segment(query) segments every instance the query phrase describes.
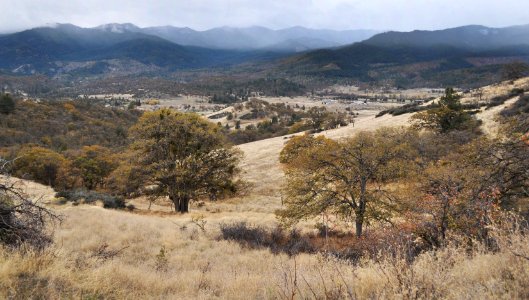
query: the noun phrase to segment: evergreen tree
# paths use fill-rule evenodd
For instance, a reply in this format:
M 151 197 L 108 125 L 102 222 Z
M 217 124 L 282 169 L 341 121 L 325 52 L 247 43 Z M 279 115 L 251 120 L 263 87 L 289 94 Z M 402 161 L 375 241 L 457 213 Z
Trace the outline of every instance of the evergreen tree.
M 8 94 L 2 94 L 0 97 L 0 113 L 8 115 L 9 114 L 13 113 L 15 109 L 15 102 L 12 97 Z

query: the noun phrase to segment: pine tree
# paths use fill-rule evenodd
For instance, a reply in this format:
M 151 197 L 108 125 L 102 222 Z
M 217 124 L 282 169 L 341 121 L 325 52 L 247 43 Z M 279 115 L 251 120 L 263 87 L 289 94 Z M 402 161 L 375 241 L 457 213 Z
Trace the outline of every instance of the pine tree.
M 15 103 L 12 97 L 8 94 L 2 94 L 0 97 L 0 112 L 1 114 L 5 114 L 7 115 L 14 112 L 15 108 Z

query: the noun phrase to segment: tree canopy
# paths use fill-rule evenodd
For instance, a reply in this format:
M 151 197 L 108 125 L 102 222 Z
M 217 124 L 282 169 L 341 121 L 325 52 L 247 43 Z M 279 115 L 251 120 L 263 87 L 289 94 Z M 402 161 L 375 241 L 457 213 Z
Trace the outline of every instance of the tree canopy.
M 181 113 L 165 109 L 159 111 L 145 113 L 136 125 L 131 128 L 130 133 L 133 140 L 132 148 L 140 154 L 139 163 L 143 168 L 148 183 L 156 186 L 155 194 L 161 196 L 168 196 L 174 205 L 175 211 L 183 213 L 188 212 L 190 201 L 205 196 L 215 199 L 222 194 L 235 191 L 236 187 L 234 180 L 239 171 L 237 166 L 240 156 L 238 152 L 225 144 L 224 138 L 219 128 L 195 114 Z
M 285 147 L 284 152 L 293 152 L 289 155 L 282 153 L 283 157 L 288 157 L 286 175 L 287 183 L 285 189 L 285 208 L 277 213 L 284 223 L 291 224 L 301 219 L 311 218 L 325 212 L 329 212 L 340 216 L 349 221 L 354 221 L 357 237 L 362 235 L 364 223 L 374 219 L 389 221 L 395 205 L 389 192 L 383 185 L 399 178 L 405 169 L 405 165 L 401 163 L 410 150 L 405 141 L 403 131 L 395 129 L 382 129 L 375 132 L 362 132 L 351 138 L 338 142 L 320 137 L 316 138 L 307 136 L 289 141 Z M 305 150 L 300 149 L 306 145 Z
M 5 115 L 12 113 L 15 109 L 15 102 L 12 97 L 8 94 L 0 94 L 0 113 L 3 114 L 7 114 Z
M 15 170 L 14 175 L 22 178 L 31 179 L 43 184 L 49 185 L 53 187 L 64 184 L 64 177 L 69 168 L 67 159 L 62 155 L 49 149 L 37 146 L 28 146 L 22 148 L 18 153 L 18 158 L 15 159 L 13 169 Z
M 102 146 L 96 145 L 91 146 L 84 146 L 80 152 L 76 155 L 72 162 L 73 172 L 76 173 L 81 180 L 84 187 L 90 190 L 94 189 L 99 186 L 102 186 L 107 176 L 117 167 L 117 163 L 113 159 L 110 150 Z

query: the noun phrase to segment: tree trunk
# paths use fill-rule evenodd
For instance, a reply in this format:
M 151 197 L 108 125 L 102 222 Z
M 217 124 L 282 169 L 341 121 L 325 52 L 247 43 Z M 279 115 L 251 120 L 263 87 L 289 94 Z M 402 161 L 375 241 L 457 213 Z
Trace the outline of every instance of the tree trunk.
M 181 198 L 179 202 L 178 212 L 183 213 L 188 213 L 189 211 L 189 199 L 186 197 L 182 198 Z
M 358 215 L 355 221 L 356 233 L 357 238 L 362 236 L 363 226 L 363 217 L 358 217 Z
M 361 188 L 359 200 L 357 209 L 355 211 L 355 219 L 356 235 L 357 237 L 361 237 L 362 235 L 364 219 L 366 207 L 366 196 L 367 184 L 367 180 L 362 179 L 361 182 Z
M 187 197 L 181 197 L 174 195 L 169 195 L 169 199 L 172 201 L 174 206 L 175 212 L 184 213 L 188 213 L 189 211 L 189 198 Z

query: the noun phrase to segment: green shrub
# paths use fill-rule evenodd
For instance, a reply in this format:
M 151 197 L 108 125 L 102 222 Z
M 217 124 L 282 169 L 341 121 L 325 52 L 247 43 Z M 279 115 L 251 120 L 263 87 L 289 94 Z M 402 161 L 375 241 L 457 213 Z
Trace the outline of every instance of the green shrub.
M 386 114 L 391 114 L 392 116 L 396 116 L 408 113 L 411 113 L 423 111 L 438 107 L 438 105 L 436 104 L 432 104 L 424 106 L 419 105 L 421 104 L 415 103 L 411 103 L 398 107 L 392 108 L 379 112 L 376 116 L 376 118 L 380 117 Z

